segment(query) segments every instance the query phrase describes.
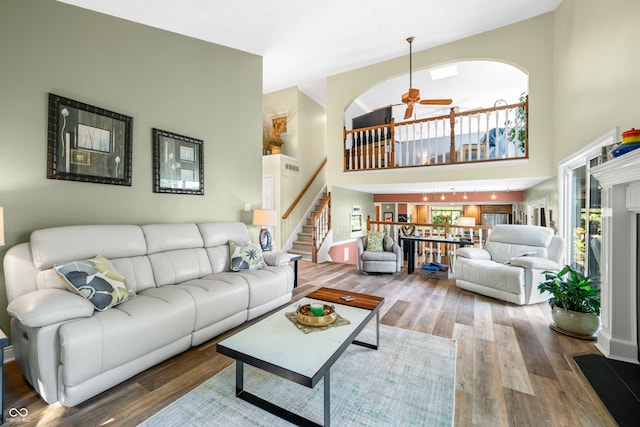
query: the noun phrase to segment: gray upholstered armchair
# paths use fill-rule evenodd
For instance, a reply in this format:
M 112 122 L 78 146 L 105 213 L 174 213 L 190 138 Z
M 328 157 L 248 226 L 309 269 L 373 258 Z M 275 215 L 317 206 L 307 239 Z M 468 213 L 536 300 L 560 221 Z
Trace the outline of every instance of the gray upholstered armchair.
M 401 271 L 402 263 L 402 249 L 391 237 L 385 235 L 383 240 L 382 251 L 378 251 L 368 250 L 368 236 L 362 236 L 357 239 L 357 266 L 358 270 L 364 273 L 393 273 Z

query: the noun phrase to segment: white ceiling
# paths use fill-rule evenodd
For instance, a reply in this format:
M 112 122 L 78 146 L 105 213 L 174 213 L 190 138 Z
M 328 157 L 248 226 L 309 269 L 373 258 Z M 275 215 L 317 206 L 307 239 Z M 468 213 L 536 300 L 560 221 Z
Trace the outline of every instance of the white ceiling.
M 324 105 L 326 97 L 326 77 L 409 54 L 406 37 L 414 36 L 413 53 L 524 20 L 555 10 L 562 0 L 404 0 L 392 3 L 387 0 L 327 0 L 320 2 L 293 0 L 179 0 L 57 0 L 65 3 L 263 56 L 263 92 L 267 93 L 296 86 L 311 98 Z M 421 98 L 451 98 L 462 110 L 493 106 L 494 96 L 470 98 L 459 78 L 432 82 L 423 71 L 415 70 L 412 85 L 421 90 Z M 408 76 L 401 76 L 388 82 L 377 90 L 363 94 L 358 101 L 368 109 L 373 109 L 397 102 L 408 87 Z M 481 190 L 478 182 L 454 182 L 428 183 L 427 187 L 446 192 L 455 187 L 459 191 L 494 191 L 507 190 L 507 183 L 491 182 L 488 190 Z M 425 192 L 422 183 L 402 184 L 402 189 L 392 186 L 358 189 L 374 193 Z M 546 178 L 535 178 L 522 180 L 509 180 L 509 190 L 527 189 Z M 442 113 L 435 107 L 419 106 L 418 115 L 431 116 Z M 516 83 L 511 93 L 521 89 L 520 83 Z M 482 75 L 473 71 L 470 76 Z

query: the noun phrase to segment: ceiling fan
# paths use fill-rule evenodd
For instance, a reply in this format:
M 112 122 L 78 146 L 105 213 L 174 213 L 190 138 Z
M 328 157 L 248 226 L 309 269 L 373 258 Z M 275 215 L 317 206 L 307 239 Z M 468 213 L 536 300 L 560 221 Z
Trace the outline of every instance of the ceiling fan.
M 414 106 L 417 103 L 421 105 L 449 105 L 452 103 L 452 99 L 428 99 L 420 100 L 420 93 L 419 89 L 413 88 L 412 81 L 412 43 L 415 37 L 408 37 L 407 40 L 410 50 L 410 86 L 408 91 L 402 95 L 402 103 L 407 105 L 404 117 L 405 120 L 409 119 L 412 115 Z

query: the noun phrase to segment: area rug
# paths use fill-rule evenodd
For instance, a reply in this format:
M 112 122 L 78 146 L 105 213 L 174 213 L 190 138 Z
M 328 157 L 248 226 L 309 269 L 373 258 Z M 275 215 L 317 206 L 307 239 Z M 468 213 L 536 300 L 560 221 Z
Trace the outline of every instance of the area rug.
M 453 426 L 455 401 L 456 344 L 454 340 L 388 326 L 380 325 L 380 347 L 377 351 L 354 345 L 350 346 L 331 368 L 331 424 L 337 426 Z M 292 424 L 235 397 L 235 363 L 143 422 L 140 426 L 288 426 Z M 245 389 L 304 417 L 321 424 L 323 417 L 323 379 L 312 389 L 245 365 Z M 375 342 L 375 329 L 368 326 L 358 338 L 368 342 Z

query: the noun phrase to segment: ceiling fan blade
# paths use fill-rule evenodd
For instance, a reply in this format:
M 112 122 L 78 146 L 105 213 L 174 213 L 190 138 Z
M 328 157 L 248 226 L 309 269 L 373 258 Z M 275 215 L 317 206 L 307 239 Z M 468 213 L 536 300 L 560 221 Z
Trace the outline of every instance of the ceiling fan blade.
M 418 102 L 422 105 L 449 105 L 453 102 L 452 99 L 425 99 Z
M 405 112 L 404 119 L 406 120 L 410 118 L 412 116 L 413 112 L 414 103 L 412 102 L 410 102 L 407 107 L 406 111 Z

